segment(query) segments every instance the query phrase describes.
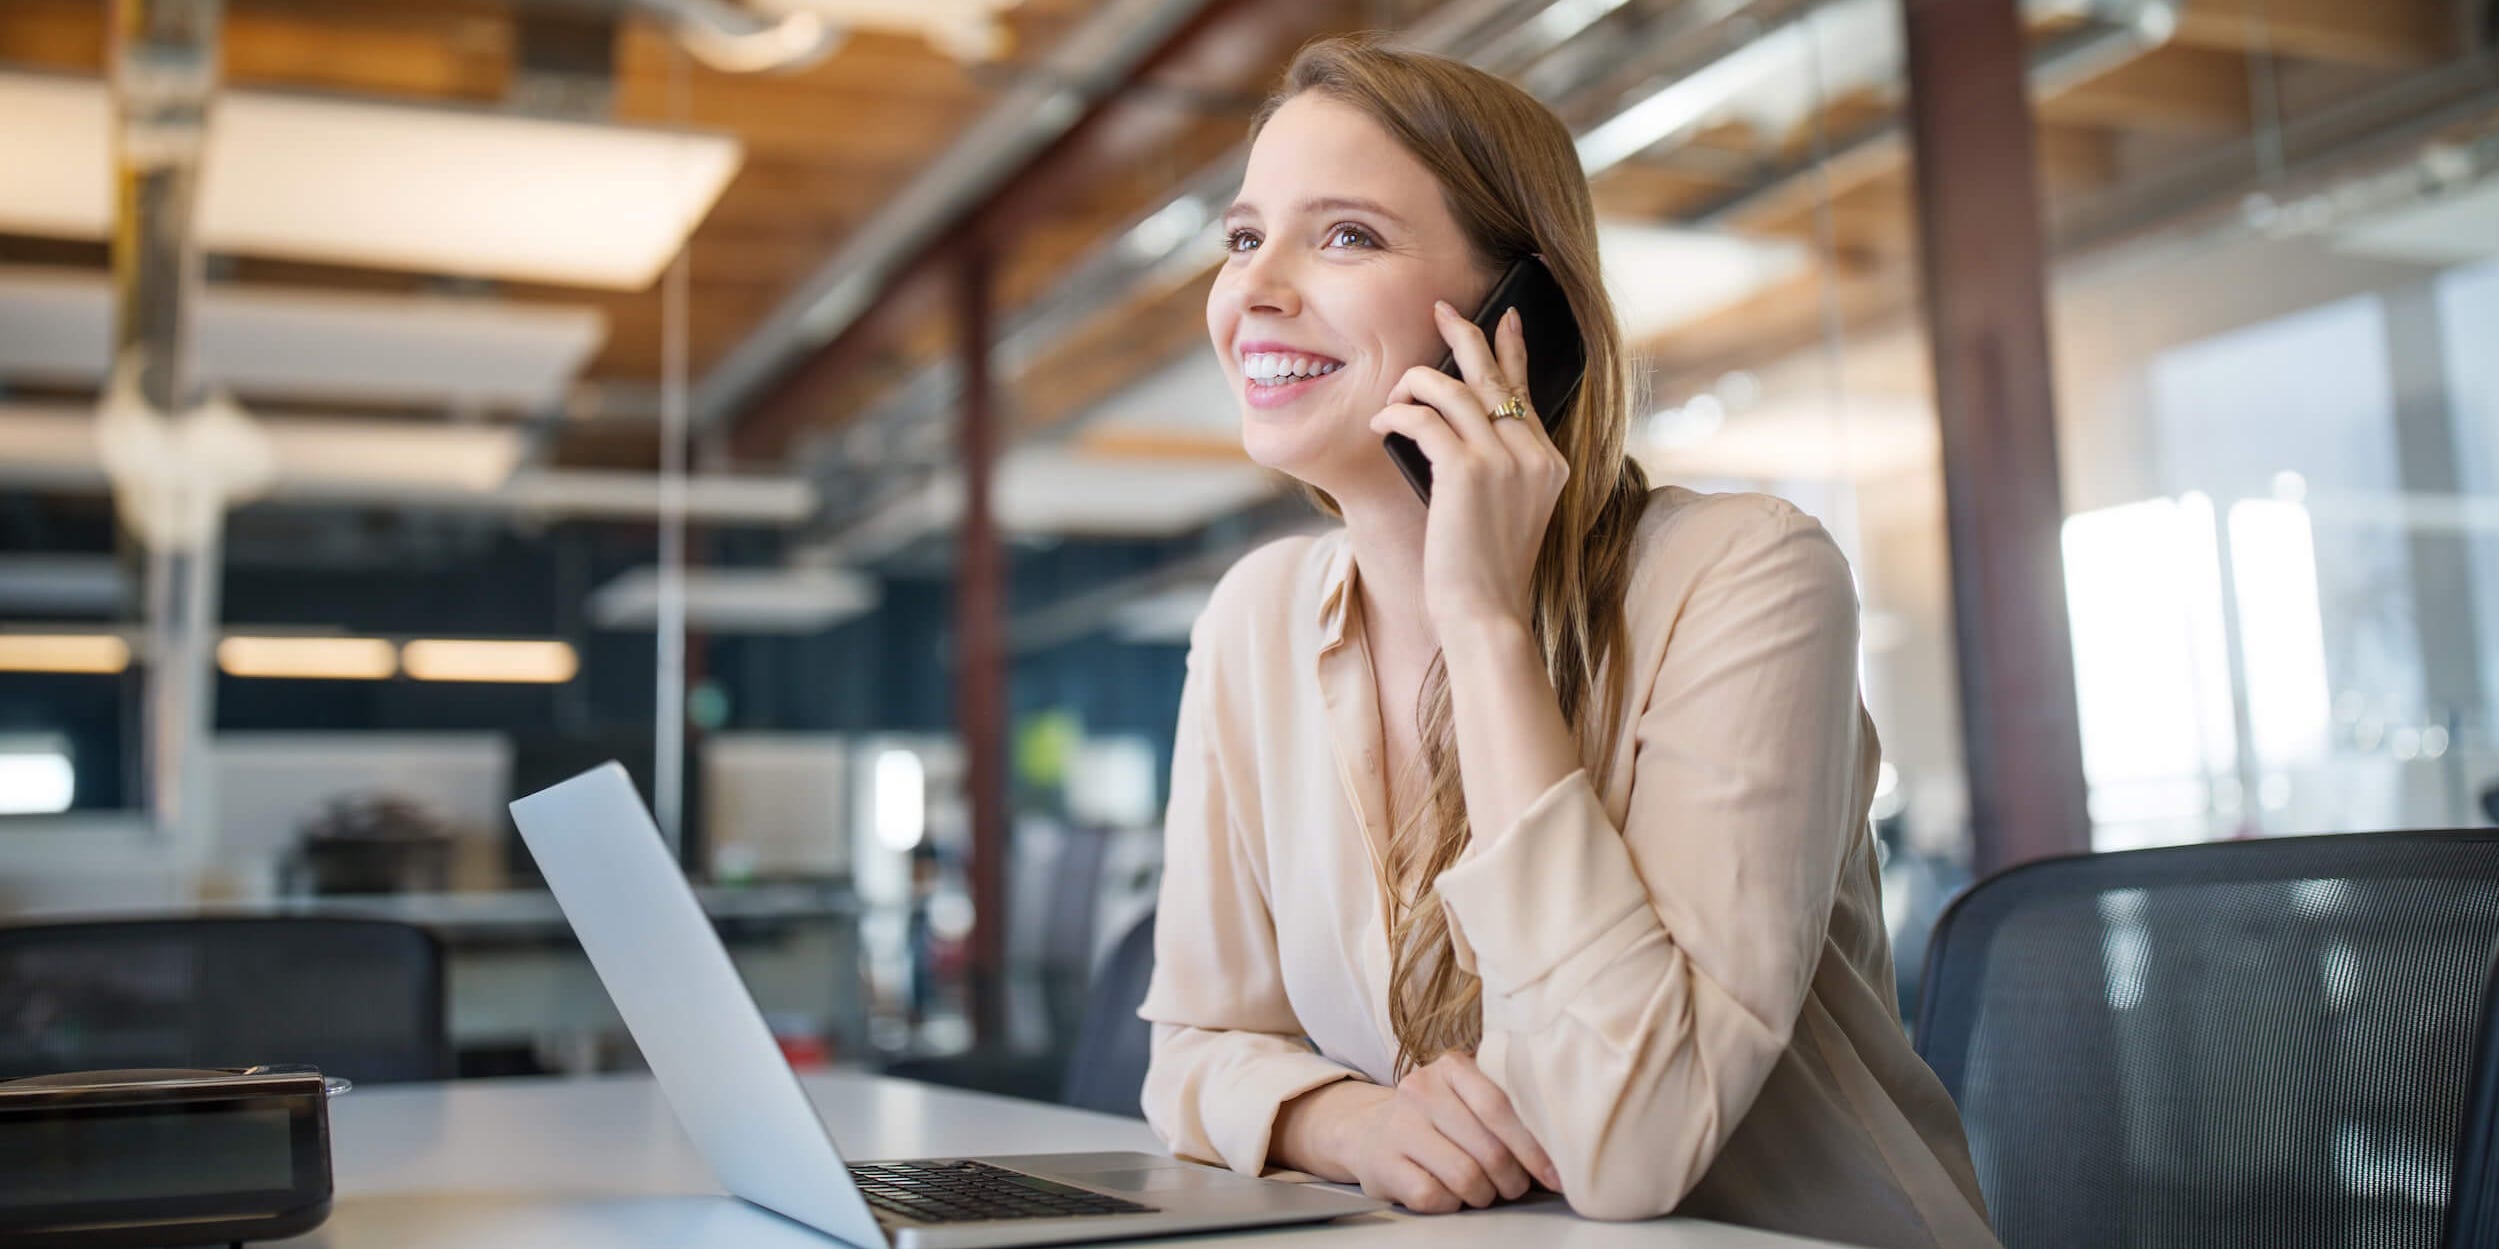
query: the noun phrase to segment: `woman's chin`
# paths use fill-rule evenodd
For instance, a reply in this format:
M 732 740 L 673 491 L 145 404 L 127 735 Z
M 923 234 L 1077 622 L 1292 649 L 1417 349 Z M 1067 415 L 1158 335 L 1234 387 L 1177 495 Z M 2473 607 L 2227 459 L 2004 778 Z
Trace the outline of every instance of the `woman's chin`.
M 1261 466 L 1307 480 L 1307 474 L 1332 459 L 1330 441 L 1313 421 L 1289 417 L 1279 419 L 1279 414 L 1244 408 L 1242 415 L 1242 444 L 1247 457 Z

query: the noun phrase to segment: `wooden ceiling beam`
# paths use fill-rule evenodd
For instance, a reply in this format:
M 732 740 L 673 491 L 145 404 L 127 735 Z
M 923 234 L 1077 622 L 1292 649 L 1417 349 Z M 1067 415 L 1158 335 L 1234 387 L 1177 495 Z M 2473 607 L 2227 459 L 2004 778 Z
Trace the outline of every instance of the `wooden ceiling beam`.
M 2152 132 L 2206 135 L 2236 133 L 2248 128 L 2250 111 L 2249 77 L 2245 57 L 2234 53 L 2172 45 L 2149 52 L 2036 104 L 2036 114 L 2043 123 L 2105 127 Z
M 861 394 L 852 376 L 914 330 L 928 309 L 942 309 L 949 274 L 948 259 L 959 247 L 1006 245 L 1075 205 L 1087 204 L 1100 183 L 1154 159 L 1199 116 L 1198 110 L 1176 100 L 1173 92 L 1135 89 L 1149 83 L 1204 90 L 1210 83 L 1253 94 L 1269 86 L 1262 78 L 1304 39 L 1357 16 L 1340 0 L 1215 0 L 1166 40 L 1064 136 L 1028 162 L 980 207 L 924 249 L 890 284 L 880 302 L 839 336 L 789 368 L 734 420 L 733 442 L 742 455 L 776 457 L 800 432 L 841 412 L 832 402 L 838 393 Z M 886 359 L 882 367 L 899 375 L 908 362 Z
M 2389 69 L 2418 68 L 2452 57 L 2458 32 L 2454 5 L 2435 0 L 2183 0 L 2174 40 L 2187 46 L 2240 54 L 2262 51 L 2276 55 Z
M 1068 444 L 1088 457 L 1162 462 L 1185 461 L 1216 463 L 1245 463 L 1249 460 L 1236 431 L 1187 431 L 1145 428 L 1087 430 Z
M 312 9 L 300 5 L 235 4 L 227 17 L 222 42 L 223 73 L 229 85 L 324 90 L 476 103 L 500 101 L 508 90 L 515 62 L 510 17 L 491 6 L 472 4 L 381 9 L 351 4 Z

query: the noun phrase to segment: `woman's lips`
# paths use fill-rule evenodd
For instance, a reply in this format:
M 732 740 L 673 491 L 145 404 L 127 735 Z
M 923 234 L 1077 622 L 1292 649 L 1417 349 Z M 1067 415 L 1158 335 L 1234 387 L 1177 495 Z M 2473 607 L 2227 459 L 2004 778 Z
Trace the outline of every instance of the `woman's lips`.
M 1244 378 L 1243 387 L 1247 402 L 1255 408 L 1272 409 L 1288 405 L 1296 401 L 1313 388 L 1344 372 L 1341 368 L 1333 372 L 1310 377 L 1300 378 L 1288 383 L 1271 385 L 1263 384 Z

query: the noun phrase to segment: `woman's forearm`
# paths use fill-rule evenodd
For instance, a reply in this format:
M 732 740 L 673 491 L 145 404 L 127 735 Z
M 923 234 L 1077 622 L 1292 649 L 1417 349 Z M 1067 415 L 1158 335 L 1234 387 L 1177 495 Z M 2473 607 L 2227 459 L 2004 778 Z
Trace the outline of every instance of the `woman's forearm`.
M 1535 640 L 1525 623 L 1509 617 L 1492 617 L 1438 629 L 1448 679 L 1463 792 L 1472 829 L 1478 837 L 1487 837 L 1515 821 L 1537 798 L 1582 766 Z

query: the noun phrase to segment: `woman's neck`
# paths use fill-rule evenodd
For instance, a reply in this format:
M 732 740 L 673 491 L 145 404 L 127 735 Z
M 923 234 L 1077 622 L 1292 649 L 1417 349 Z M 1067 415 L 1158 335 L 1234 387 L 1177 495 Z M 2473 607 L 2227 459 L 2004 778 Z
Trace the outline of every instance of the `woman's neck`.
M 1410 497 L 1395 503 L 1355 504 L 1343 508 L 1349 542 L 1359 574 L 1356 580 L 1365 635 L 1374 652 L 1386 648 L 1400 654 L 1430 654 L 1438 648 L 1424 608 L 1422 577 L 1426 510 Z

